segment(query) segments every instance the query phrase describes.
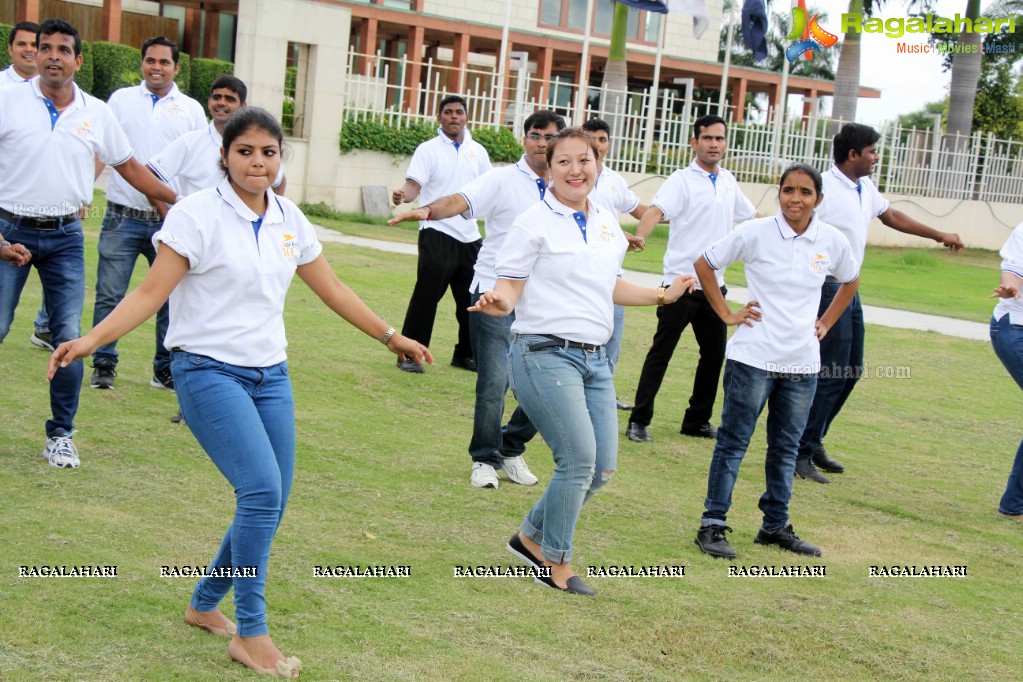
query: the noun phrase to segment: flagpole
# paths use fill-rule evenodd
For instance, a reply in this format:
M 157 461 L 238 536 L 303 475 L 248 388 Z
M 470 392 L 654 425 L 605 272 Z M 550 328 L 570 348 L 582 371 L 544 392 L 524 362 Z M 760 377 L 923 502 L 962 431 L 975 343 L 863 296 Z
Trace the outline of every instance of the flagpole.
M 728 29 L 724 59 L 718 106 L 719 116 L 727 119 L 725 107 L 726 95 L 731 58 L 734 33 L 734 17 L 737 0 L 732 0 L 728 20 L 729 24 Z M 742 106 L 745 103 L 735 103 L 736 107 Z
M 512 4 L 511 0 L 506 0 L 506 8 L 501 40 L 500 53 L 497 68 L 496 79 L 494 85 L 494 105 L 492 111 L 492 124 L 496 126 L 501 125 L 501 120 L 503 97 L 504 82 L 508 48 L 508 42 L 511 11 Z
M 651 159 L 654 131 L 655 117 L 657 106 L 661 65 L 666 33 L 668 14 L 661 14 L 661 24 L 654 67 L 653 80 L 650 91 L 650 100 L 648 108 L 644 145 L 644 158 Z
M 589 77 L 590 73 L 588 52 L 591 34 L 592 17 L 594 2 L 587 2 L 584 36 L 579 71 L 579 79 L 577 87 L 574 110 L 575 110 L 574 119 L 577 125 L 581 125 L 584 121 L 587 96 L 589 87 Z

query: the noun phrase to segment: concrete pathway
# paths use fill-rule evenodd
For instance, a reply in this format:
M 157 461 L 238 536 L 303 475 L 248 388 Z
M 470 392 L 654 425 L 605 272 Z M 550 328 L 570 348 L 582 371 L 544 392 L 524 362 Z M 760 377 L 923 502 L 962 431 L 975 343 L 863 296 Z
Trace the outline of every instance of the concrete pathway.
M 966 339 L 982 341 L 989 341 L 989 328 L 987 324 L 912 312 L 864 305 L 864 318 L 866 323 L 896 328 L 929 331 Z M 407 244 L 350 236 L 316 225 L 318 238 L 322 241 L 346 244 L 415 256 L 417 252 L 417 245 Z M 625 270 L 623 275 L 628 281 L 655 288 L 661 284 L 661 275 Z M 740 303 L 746 303 L 746 288 L 729 286 L 728 300 Z

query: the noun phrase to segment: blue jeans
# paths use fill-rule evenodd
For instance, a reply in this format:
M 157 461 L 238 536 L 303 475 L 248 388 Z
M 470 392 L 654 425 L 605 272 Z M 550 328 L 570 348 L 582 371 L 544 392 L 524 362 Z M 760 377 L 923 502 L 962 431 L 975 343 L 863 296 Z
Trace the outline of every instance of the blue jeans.
M 804 428 L 817 381 L 816 374 L 779 374 L 727 359 L 724 376 L 724 400 L 721 423 L 708 477 L 708 491 L 702 525 L 725 525 L 737 474 L 765 403 L 769 410 L 767 422 L 766 490 L 760 499 L 759 507 L 763 514 L 763 530 L 774 533 L 789 524 L 788 505 L 791 495 L 799 437 Z
M 1008 314 L 1004 314 L 1000 320 L 991 319 L 990 336 L 995 353 L 1018 385 L 1023 389 L 1023 325 L 1013 325 Z M 1005 491 L 1000 501 L 999 510 L 1002 514 L 1018 515 L 1023 514 L 1023 442 L 1021 442 L 1016 454 Z
M 144 255 L 151 267 L 157 253 L 152 243 L 152 237 L 162 226 L 162 222 L 157 222 L 128 218 L 108 209 L 104 217 L 98 247 L 99 255 L 96 286 L 96 299 L 93 318 L 93 327 L 105 319 L 127 293 L 135 263 L 139 255 Z M 170 364 L 170 355 L 163 343 L 167 331 L 169 315 L 166 302 L 158 312 L 156 318 L 156 338 L 153 365 L 155 373 L 167 370 Z M 117 367 L 118 356 L 115 341 L 97 349 L 93 355 L 93 366 Z
M 605 349 L 607 356 L 609 367 L 613 376 L 620 355 L 624 330 L 625 315 L 624 306 L 615 304 L 614 307 L 613 328 L 612 335 L 605 345 Z
M 582 505 L 610 479 L 616 468 L 618 430 L 614 389 L 605 351 L 589 352 L 579 349 L 549 348 L 529 352 L 529 345 L 549 340 L 544 336 L 519 335 L 512 344 L 511 367 L 515 394 L 552 450 L 555 468 L 545 493 L 527 515 L 520 528 L 523 534 L 541 546 L 544 557 L 555 564 L 571 561 L 574 530 Z
M 42 298 L 41 303 L 34 321 L 34 331 L 37 333 L 49 333 L 49 316 L 46 310 L 45 294 Z
M 514 313 L 504 317 L 493 317 L 484 313 L 473 312 L 468 314 L 472 350 L 477 367 L 473 430 L 469 446 L 469 452 L 473 461 L 488 464 L 497 469 L 503 468 L 503 459 L 522 455 L 528 442 L 537 432 L 521 405 L 516 408 L 506 426 L 502 428 L 505 405 L 505 397 L 509 383 L 508 354 L 512 341 L 511 325 L 514 320 Z M 479 293 L 473 293 L 470 298 L 473 306 L 479 298 Z
M 189 429 L 236 492 L 236 512 L 216 555 L 209 564 L 210 568 L 255 567 L 255 577 L 202 577 L 195 588 L 190 604 L 198 611 L 213 611 L 233 585 L 239 636 L 249 637 L 267 633 L 265 588 L 271 544 L 284 513 L 292 483 L 295 461 L 295 434 L 294 405 L 287 363 L 261 368 L 234 366 L 205 356 L 184 352 L 174 352 L 170 366 L 182 412 Z
M 80 320 L 83 310 L 85 285 L 84 239 L 81 222 L 77 220 L 54 230 L 39 230 L 0 219 L 0 234 L 10 242 L 23 244 L 32 254 L 31 266 L 36 268 L 40 277 L 50 317 L 50 329 L 54 346 L 81 336 Z M 66 367 L 58 369 L 49 387 L 52 418 L 45 423 L 47 436 L 63 435 L 72 431 L 77 410 L 83 374 L 83 362 L 75 361 Z M 0 262 L 0 343 L 9 333 L 17 305 L 31 268 L 27 266 L 19 267 L 6 262 Z
M 799 459 L 808 459 L 812 457 L 814 450 L 822 444 L 832 422 L 840 412 L 863 372 L 865 329 L 861 302 L 857 292 L 848 308 L 842 314 L 820 344 L 821 368 L 806 427 L 800 439 Z M 840 286 L 837 282 L 827 282 L 823 285 L 818 318 L 828 309 Z

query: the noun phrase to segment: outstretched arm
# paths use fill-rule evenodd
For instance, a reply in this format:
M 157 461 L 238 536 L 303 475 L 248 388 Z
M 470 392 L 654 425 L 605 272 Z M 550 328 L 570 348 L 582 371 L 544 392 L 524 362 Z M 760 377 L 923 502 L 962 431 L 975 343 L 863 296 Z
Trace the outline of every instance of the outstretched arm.
M 933 240 L 948 248 L 951 253 L 955 254 L 965 247 L 958 234 L 940 231 L 923 224 L 900 211 L 890 208 L 878 216 L 882 223 L 891 228 L 901 232 Z
M 395 332 L 364 303 L 352 289 L 342 282 L 333 271 L 325 257 L 321 254 L 316 260 L 297 268 L 297 273 L 316 295 L 337 314 L 361 331 L 379 341 L 384 341 L 386 335 L 390 334 L 386 341 L 387 348 L 402 359 L 411 358 L 420 364 L 427 363 L 432 364 L 433 358 L 428 349 L 416 341 Z
M 463 213 L 469 209 L 468 201 L 460 194 L 452 194 L 441 198 L 428 205 L 398 215 L 389 220 L 387 224 L 392 226 L 400 222 L 418 221 L 430 219 L 439 220 Z
M 177 198 L 176 192 L 157 178 L 155 174 L 147 167 L 141 163 L 132 155 L 128 160 L 113 168 L 133 187 L 151 200 L 155 199 L 171 205 L 176 202 Z
M 474 305 L 467 309 L 471 312 L 482 312 L 495 317 L 503 317 L 513 311 L 524 288 L 526 280 L 520 280 L 498 279 L 494 289 L 483 293 Z

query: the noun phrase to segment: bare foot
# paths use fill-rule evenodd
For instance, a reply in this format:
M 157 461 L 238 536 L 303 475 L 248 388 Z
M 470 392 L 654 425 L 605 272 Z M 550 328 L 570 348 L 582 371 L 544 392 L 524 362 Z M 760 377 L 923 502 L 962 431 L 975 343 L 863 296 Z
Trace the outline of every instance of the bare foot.
M 260 635 L 253 637 L 246 637 L 234 636 L 228 645 L 228 651 L 231 658 L 258 672 L 289 679 L 298 678 L 302 665 L 298 658 L 293 657 L 285 658 L 274 644 L 269 635 Z
M 189 604 L 186 608 L 184 616 L 184 622 L 189 625 L 203 629 L 219 637 L 233 637 L 237 631 L 235 624 L 218 610 L 203 612 L 198 611 Z

